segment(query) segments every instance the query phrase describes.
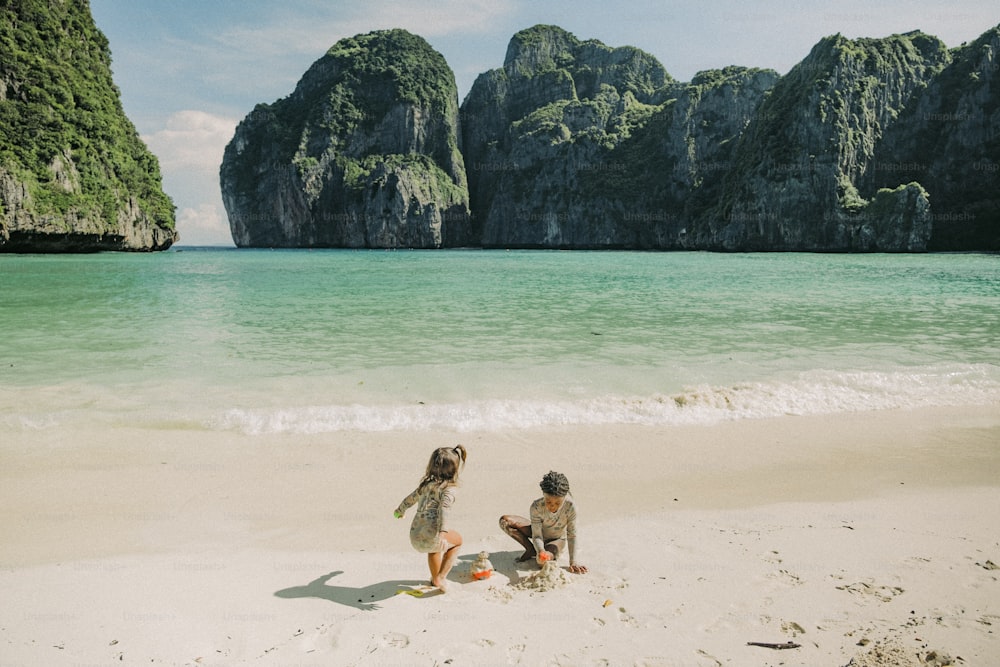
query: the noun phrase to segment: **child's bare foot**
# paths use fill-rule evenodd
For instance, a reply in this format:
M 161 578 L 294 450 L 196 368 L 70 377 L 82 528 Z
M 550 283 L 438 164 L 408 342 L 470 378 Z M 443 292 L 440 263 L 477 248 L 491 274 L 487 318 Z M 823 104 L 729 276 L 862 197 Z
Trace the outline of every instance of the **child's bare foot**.
M 442 593 L 446 592 L 446 588 L 444 584 L 445 580 L 443 577 L 436 577 L 431 580 L 431 585 L 436 588 L 440 590 Z
M 526 562 L 535 558 L 536 554 L 535 549 L 527 549 L 517 560 L 517 562 Z

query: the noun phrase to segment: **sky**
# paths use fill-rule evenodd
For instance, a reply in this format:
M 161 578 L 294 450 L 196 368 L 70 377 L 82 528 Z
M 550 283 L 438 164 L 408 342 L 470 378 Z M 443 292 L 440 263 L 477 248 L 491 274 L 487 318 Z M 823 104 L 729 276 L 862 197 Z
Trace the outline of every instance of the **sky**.
M 259 102 L 271 103 L 290 94 L 308 67 L 340 39 L 386 28 L 403 28 L 426 39 L 445 58 L 455 74 L 460 102 L 480 73 L 502 66 L 508 42 L 517 31 L 538 24 L 555 24 L 582 39 L 596 39 L 609 46 L 635 46 L 653 55 L 677 81 L 690 81 L 698 71 L 732 65 L 771 68 L 784 75 L 823 37 L 838 33 L 850 38 L 883 37 L 918 29 L 940 38 L 950 47 L 960 46 L 1000 23 L 1000 9 L 995 0 L 951 0 L 946 7 L 940 0 L 767 0 L 637 1 L 571 0 L 89 0 L 95 22 L 110 42 L 114 77 L 127 114 L 160 162 L 164 188 L 176 205 L 180 245 L 233 245 L 220 191 L 218 174 L 223 152 L 239 121 Z

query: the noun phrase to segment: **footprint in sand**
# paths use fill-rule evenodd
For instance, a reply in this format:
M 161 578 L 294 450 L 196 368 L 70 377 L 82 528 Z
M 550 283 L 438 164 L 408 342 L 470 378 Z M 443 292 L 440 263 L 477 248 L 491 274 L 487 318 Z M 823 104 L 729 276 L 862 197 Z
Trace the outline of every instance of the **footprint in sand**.
M 381 637 L 380 644 L 385 647 L 404 648 L 409 645 L 410 640 L 408 636 L 404 634 L 395 632 L 390 632 L 385 634 Z
M 638 623 L 634 617 L 626 611 L 625 607 L 619 607 L 617 611 L 618 620 L 630 626 L 634 627 L 638 627 Z
M 511 665 L 517 665 L 521 663 L 526 648 L 526 644 L 516 644 L 508 647 L 506 652 L 507 656 L 507 663 Z
M 699 666 L 704 665 L 712 667 L 723 667 L 723 663 L 714 656 L 700 649 L 695 653 L 703 660 L 698 663 Z
M 768 577 L 790 586 L 798 586 L 804 584 L 800 577 L 784 569 L 780 569 L 769 574 Z
M 844 590 L 855 595 L 868 596 L 874 597 L 883 602 L 888 602 L 904 592 L 903 588 L 886 586 L 865 582 L 857 582 L 852 584 L 844 586 L 837 586 L 836 590 Z
M 301 629 L 294 633 L 292 640 L 297 641 L 299 645 L 299 649 L 305 652 L 310 652 L 325 647 L 331 647 L 336 645 L 336 637 L 328 634 L 332 628 L 324 624 L 316 627 L 313 631 L 307 632 Z
M 784 561 L 780 556 L 779 552 L 775 551 L 771 551 L 763 557 L 763 561 L 767 563 L 776 564 L 780 564 Z
M 781 631 L 786 634 L 791 634 L 792 638 L 794 638 L 805 633 L 806 632 L 802 626 L 795 622 L 791 621 L 786 621 L 781 624 Z

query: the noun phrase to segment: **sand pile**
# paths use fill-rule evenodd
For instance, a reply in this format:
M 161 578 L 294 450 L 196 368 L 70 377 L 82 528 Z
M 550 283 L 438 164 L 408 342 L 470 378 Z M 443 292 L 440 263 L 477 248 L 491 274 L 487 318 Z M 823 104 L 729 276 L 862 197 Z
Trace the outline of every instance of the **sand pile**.
M 540 571 L 529 576 L 511 585 L 518 590 L 526 590 L 543 592 L 557 589 L 565 586 L 571 582 L 571 576 L 565 571 L 557 566 L 551 561 L 543 564 Z

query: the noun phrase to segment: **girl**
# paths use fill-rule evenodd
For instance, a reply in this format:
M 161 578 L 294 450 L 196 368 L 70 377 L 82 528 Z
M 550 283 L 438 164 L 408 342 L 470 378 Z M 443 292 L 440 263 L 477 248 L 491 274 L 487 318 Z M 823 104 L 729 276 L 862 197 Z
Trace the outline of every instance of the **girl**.
M 569 480 L 561 473 L 551 471 L 545 475 L 540 483 L 543 496 L 532 503 L 529 512 L 530 520 L 517 515 L 505 515 L 500 518 L 500 528 L 526 549 L 517 562 L 523 562 L 534 558 L 540 566 L 550 556 L 555 563 L 564 547 L 569 549 L 570 572 L 582 574 L 589 570 L 576 561 L 576 510 L 572 501 L 566 497 L 570 494 Z
M 458 549 L 462 544 L 462 537 L 458 532 L 449 529 L 446 514 L 447 510 L 454 502 L 453 488 L 457 485 L 459 471 L 464 465 L 467 455 L 466 449 L 461 444 L 453 448 L 438 448 L 432 453 L 424 476 L 415 490 L 403 500 L 394 512 L 395 518 L 402 518 L 408 508 L 416 504 L 417 508 L 410 529 L 411 545 L 419 552 L 427 554 L 432 586 L 444 591 L 444 583 L 458 555 Z

